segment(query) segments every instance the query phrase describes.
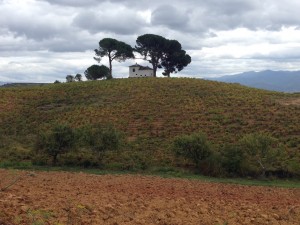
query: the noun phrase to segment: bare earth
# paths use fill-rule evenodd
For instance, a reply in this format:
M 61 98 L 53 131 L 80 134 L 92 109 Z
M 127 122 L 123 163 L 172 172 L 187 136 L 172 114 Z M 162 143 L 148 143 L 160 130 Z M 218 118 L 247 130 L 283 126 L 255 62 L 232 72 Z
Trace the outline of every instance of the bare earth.
M 226 184 L 208 183 L 200 181 L 183 179 L 167 179 L 149 176 L 127 175 L 93 175 L 81 173 L 53 172 L 36 172 L 32 173 L 24 171 L 0 170 L 0 188 L 4 187 L 16 178 L 23 176 L 20 180 L 9 188 L 0 192 L 0 225 L 21 224 L 103 224 L 213 224 L 270 224 L 274 225 L 295 224 L 300 225 L 300 189 L 291 189 L 234 185 Z
M 283 105 L 288 105 L 286 106 L 290 105 L 293 105 L 300 106 L 300 98 L 294 98 L 290 99 L 285 99 L 278 101 Z

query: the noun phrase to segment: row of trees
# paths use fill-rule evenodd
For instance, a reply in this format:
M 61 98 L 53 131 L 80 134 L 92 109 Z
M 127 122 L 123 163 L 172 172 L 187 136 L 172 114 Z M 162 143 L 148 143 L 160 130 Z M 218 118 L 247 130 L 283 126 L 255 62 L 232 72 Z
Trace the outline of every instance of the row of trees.
M 122 134 L 115 129 L 114 127 L 110 126 L 103 126 L 96 124 L 92 126 L 87 126 L 74 129 L 69 126 L 65 125 L 55 125 L 52 129 L 42 132 L 38 134 L 35 148 L 36 148 L 35 155 L 49 156 L 52 160 L 52 165 L 56 165 L 57 161 L 59 155 L 62 155 L 76 150 L 77 146 L 91 150 L 98 156 L 96 161 L 100 162 L 104 154 L 109 151 L 117 150 L 120 146 L 122 142 Z
M 213 144 L 208 141 L 205 134 L 201 133 L 195 133 L 195 134 L 179 136 L 175 138 L 173 145 L 173 150 L 177 156 L 180 156 L 190 160 L 194 163 L 196 169 L 202 174 L 216 176 L 258 176 L 262 177 L 271 176 L 286 177 L 295 175 L 299 175 L 300 170 L 296 160 L 289 157 L 284 146 L 279 143 L 277 139 L 266 133 L 255 133 L 247 134 L 240 139 L 237 143 L 228 144 L 220 148 L 219 151 L 215 148 Z
M 157 69 L 161 68 L 164 69 L 163 75 L 167 76 L 169 77 L 171 73 L 175 73 L 182 70 L 185 67 L 191 62 L 191 58 L 182 47 L 180 43 L 176 40 L 170 40 L 158 35 L 150 34 L 145 34 L 138 37 L 136 41 L 136 45 L 134 49 L 129 45 L 121 41 L 115 39 L 109 38 L 105 38 L 99 41 L 99 48 L 95 50 L 96 57 L 93 58 L 99 63 L 103 57 L 108 57 L 109 63 L 109 75 L 112 79 L 112 64 L 113 60 L 121 62 L 127 59 L 135 59 L 134 51 L 139 54 L 147 61 L 152 65 L 154 73 L 154 78 L 156 75 Z
M 93 65 L 86 69 L 86 70 L 84 73 L 84 74 L 88 81 L 89 80 L 95 80 L 104 78 L 108 79 L 112 79 L 112 75 L 111 77 L 109 68 L 104 65 L 98 66 L 100 65 Z M 74 82 L 78 82 L 82 81 L 82 75 L 80 74 L 76 74 L 75 76 L 71 75 L 67 75 L 66 77 L 66 81 L 67 83 Z M 60 83 L 57 79 L 54 83 Z
M 253 133 L 244 135 L 238 142 L 229 144 L 222 146 L 217 146 L 210 142 L 204 133 L 195 133 L 190 135 L 184 135 L 176 137 L 173 141 L 171 148 L 177 157 L 182 158 L 176 166 L 183 166 L 196 169 L 195 171 L 204 175 L 217 176 L 240 176 L 265 177 L 270 176 L 285 177 L 300 176 L 300 169 L 296 158 L 290 158 L 283 145 L 280 144 L 277 139 L 265 133 Z M 126 154 L 121 156 L 128 146 L 131 152 L 133 147 L 128 144 L 120 132 L 111 126 L 95 124 L 74 129 L 65 125 L 56 125 L 52 129 L 42 132 L 37 136 L 36 149 L 36 158 L 35 163 L 44 161 L 46 163 L 51 159 L 53 165 L 57 165 L 59 155 L 61 165 L 67 165 L 71 163 L 72 165 L 95 166 L 103 166 L 105 162 L 103 160 L 108 153 L 112 153 L 116 150 L 122 150 L 117 153 L 119 162 L 123 162 L 122 168 L 126 168 L 130 163 L 130 157 Z M 148 161 L 138 157 L 132 163 L 136 164 L 131 166 L 139 168 L 146 168 L 150 165 Z M 73 155 L 73 159 L 68 159 L 68 157 Z
M 112 65 L 113 61 L 123 62 L 127 59 L 132 59 L 136 58 L 134 53 L 138 53 L 141 57 L 152 65 L 154 78 L 156 75 L 158 69 L 164 69 L 163 75 L 170 77 L 170 73 L 176 73 L 184 69 L 187 65 L 191 63 L 191 58 L 182 47 L 180 43 L 176 40 L 170 40 L 158 35 L 150 34 L 145 34 L 138 37 L 136 41 L 136 46 L 133 48 L 124 42 L 111 38 L 105 38 L 99 41 L 99 48 L 94 50 L 96 55 L 95 59 L 99 64 L 103 57 L 108 57 L 109 67 L 102 65 L 92 65 L 83 73 L 88 80 L 95 80 L 103 78 L 109 79 L 113 78 L 112 73 Z M 70 75 L 66 75 L 66 82 L 82 81 L 82 74 L 77 74 L 76 76 Z M 59 83 L 57 80 L 55 83 Z
M 82 75 L 80 74 L 76 74 L 75 76 L 71 75 L 67 75 L 66 78 L 66 82 L 69 82 L 80 81 L 78 82 L 82 81 Z

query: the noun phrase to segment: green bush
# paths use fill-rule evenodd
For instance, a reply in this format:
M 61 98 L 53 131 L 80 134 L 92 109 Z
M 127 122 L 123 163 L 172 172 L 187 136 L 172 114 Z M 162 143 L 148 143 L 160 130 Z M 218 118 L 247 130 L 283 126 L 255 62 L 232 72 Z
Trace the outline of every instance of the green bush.
M 222 165 L 222 160 L 221 156 L 217 153 L 213 152 L 211 155 L 204 160 L 202 162 L 200 165 L 200 170 L 203 175 L 219 177 L 225 175 L 224 172 Z
M 274 138 L 268 134 L 264 133 L 252 133 L 244 136 L 240 139 L 238 143 L 241 150 L 244 151 L 246 160 L 261 173 L 261 176 L 265 177 L 267 171 L 273 171 L 277 169 L 276 166 L 280 166 L 279 160 L 283 160 L 279 157 L 280 151 L 278 141 Z
M 3 135 L 0 134 L 0 149 L 4 147 L 5 146 L 4 142 L 4 138 Z
M 201 133 L 194 133 L 196 134 L 186 135 L 180 136 L 176 138 L 175 139 L 173 143 L 173 150 L 177 156 L 181 156 L 188 159 L 192 160 L 198 169 L 200 169 L 200 166 L 203 161 L 211 156 L 213 153 L 211 145 L 207 140 L 205 135 Z
M 31 159 L 31 151 L 28 149 L 22 147 L 22 146 L 17 145 L 15 146 L 10 146 L 7 148 L 0 149 L 0 161 L 6 160 L 11 161 L 19 162 L 22 161 L 26 161 Z
M 10 136 L 5 136 L 5 135 L 0 133 L 0 149 L 9 148 L 10 145 L 14 142 Z
M 117 167 L 122 170 L 134 171 L 137 170 L 139 171 L 148 169 L 151 163 L 151 158 L 144 152 L 137 151 L 131 150 L 124 150 L 122 151 L 118 151 L 115 155 L 112 151 L 106 155 L 104 159 L 105 163 L 105 167 L 109 168 L 110 169 L 114 167 L 117 168 Z
M 245 168 L 244 168 L 246 163 L 245 160 L 245 155 L 244 153 L 239 146 L 231 144 L 232 145 L 226 145 L 223 150 L 222 167 L 224 168 L 228 175 L 232 176 L 239 175 L 244 175 L 245 173 Z
M 288 161 L 287 164 L 287 170 L 284 172 L 286 172 L 288 176 L 294 176 L 300 178 L 300 160 L 299 156 L 297 159 L 296 157 L 293 159 Z
M 60 160 L 60 164 L 63 166 L 79 167 L 90 168 L 102 168 L 102 162 L 99 162 L 97 158 L 93 152 L 87 149 L 79 149 L 81 150 L 72 151 L 65 154 L 61 156 Z
M 94 152 L 102 153 L 107 151 L 111 151 L 119 149 L 122 143 L 122 137 L 121 133 L 111 126 L 107 126 L 95 125 L 94 126 L 86 127 L 82 128 L 83 132 L 82 133 L 83 137 L 81 142 L 85 145 L 90 146 L 92 150 L 96 151 Z
M 36 166 L 47 166 L 49 165 L 48 160 L 49 162 L 49 157 L 43 153 L 40 152 L 36 152 L 36 154 L 34 154 L 31 160 L 32 164 Z
M 119 149 L 123 142 L 123 135 L 111 126 L 103 126 L 97 125 L 80 127 L 75 130 L 65 125 L 59 125 L 54 127 L 49 131 L 38 134 L 35 149 L 37 150 L 36 153 L 32 159 L 33 164 L 38 165 L 48 165 L 48 161 L 47 156 L 52 158 L 52 165 L 67 166 L 98 167 L 103 167 L 103 159 L 106 153 L 112 151 Z M 59 160 L 58 162 L 57 158 L 60 155 Z
M 45 154 L 52 157 L 52 161 L 53 165 L 56 165 L 58 155 L 71 151 L 75 144 L 74 131 L 69 126 L 63 125 L 58 125 L 51 128 L 53 129 L 48 132 L 40 133 L 38 136 L 36 144 L 36 149 L 37 151 Z

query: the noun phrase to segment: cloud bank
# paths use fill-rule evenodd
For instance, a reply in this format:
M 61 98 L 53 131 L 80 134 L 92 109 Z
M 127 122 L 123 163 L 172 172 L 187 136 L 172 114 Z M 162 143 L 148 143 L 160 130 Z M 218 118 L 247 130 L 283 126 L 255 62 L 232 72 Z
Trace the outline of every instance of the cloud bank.
M 52 82 L 57 79 L 64 81 L 67 74 L 83 73 L 86 68 L 95 63 L 93 49 L 97 48 L 99 40 L 106 37 L 112 37 L 134 46 L 136 38 L 140 35 L 147 33 L 152 33 L 178 40 L 186 51 L 192 56 L 192 63 L 175 76 L 204 77 L 238 73 L 251 70 L 263 70 L 267 69 L 282 70 L 297 70 L 300 66 L 300 18 L 298 14 L 300 7 L 300 2 L 295 0 L 286 2 L 279 0 L 267 0 L 263 1 L 253 0 L 215 0 L 205 1 L 191 0 L 181 1 L 155 0 L 151 1 L 145 0 L 136 1 L 130 0 L 108 0 L 104 1 L 90 0 L 83 1 L 71 0 L 0 0 L 0 81 Z M 114 77 L 128 77 L 127 65 L 137 62 L 147 65 L 140 60 L 131 60 L 123 63 L 113 63 Z M 106 63 L 105 58 L 102 63 Z

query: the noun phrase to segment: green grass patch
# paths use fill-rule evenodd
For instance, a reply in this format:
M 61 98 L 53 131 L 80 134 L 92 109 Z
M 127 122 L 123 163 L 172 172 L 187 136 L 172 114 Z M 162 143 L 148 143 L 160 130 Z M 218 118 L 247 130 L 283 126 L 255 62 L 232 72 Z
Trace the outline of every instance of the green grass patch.
M 300 188 L 300 180 L 294 179 L 261 179 L 229 178 L 220 178 L 204 176 L 191 173 L 182 169 L 172 168 L 170 167 L 152 168 L 146 171 L 131 171 L 111 170 L 91 169 L 87 169 L 79 167 L 57 167 L 37 166 L 33 166 L 29 164 L 25 164 L 1 163 L 0 168 L 11 169 L 22 169 L 32 171 L 38 171 L 59 172 L 63 171 L 66 172 L 79 173 L 83 173 L 99 175 L 135 175 L 152 176 L 156 176 L 168 179 L 185 179 L 194 180 L 202 182 L 220 183 L 229 184 L 241 185 L 254 186 L 279 187 L 286 188 Z
M 13 161 L 2 161 L 4 162 L 0 162 L 0 168 L 11 169 L 34 169 L 34 167 L 30 161 L 17 162 Z

